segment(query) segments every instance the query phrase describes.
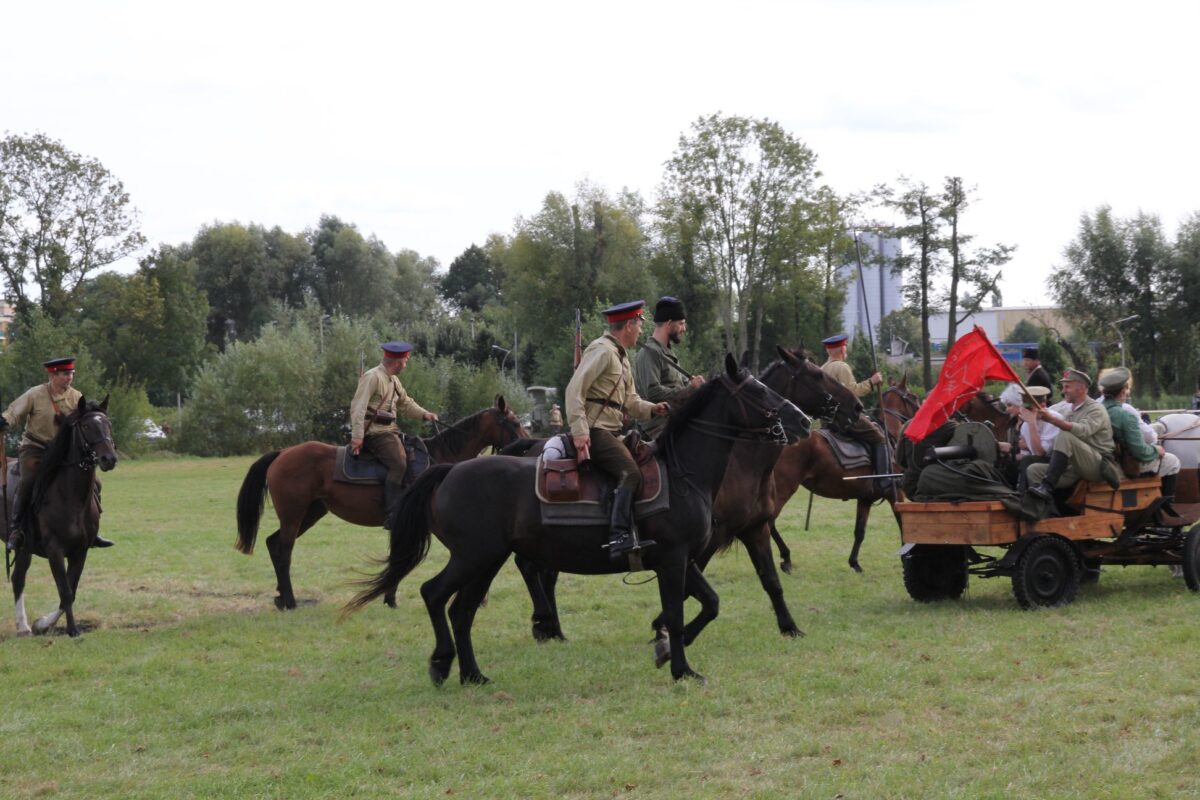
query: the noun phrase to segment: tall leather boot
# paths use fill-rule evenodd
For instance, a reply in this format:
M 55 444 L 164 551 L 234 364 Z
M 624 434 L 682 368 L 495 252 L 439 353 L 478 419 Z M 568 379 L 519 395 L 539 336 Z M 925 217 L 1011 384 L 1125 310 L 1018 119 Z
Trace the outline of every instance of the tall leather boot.
M 632 508 L 634 496 L 633 489 L 617 489 L 614 493 L 612 505 L 610 528 L 609 555 L 611 559 L 619 559 L 633 551 L 637 551 L 656 545 L 653 540 L 639 540 L 634 527 Z
M 1163 476 L 1161 479 L 1161 492 L 1165 502 L 1161 507 L 1163 511 L 1177 517 L 1179 516 L 1178 512 L 1174 509 L 1172 504 L 1175 494 L 1178 476 L 1177 474 Z
M 1045 501 L 1052 501 L 1055 485 L 1068 466 L 1068 459 L 1066 454 L 1056 450 L 1051 454 L 1046 475 L 1041 484 L 1029 487 L 1028 492 Z
M 889 449 L 884 442 L 873 443 L 873 466 L 875 474 L 880 475 L 891 474 L 892 467 Z M 884 478 L 875 478 L 876 489 L 882 494 L 888 494 L 893 491 L 894 479 L 890 477 Z
M 94 548 L 105 548 L 113 546 L 116 543 L 104 537 L 98 532 L 91 546 Z M 94 486 L 94 492 L 98 514 L 102 514 L 101 497 L 101 488 L 98 482 Z
M 405 487 L 403 483 L 385 482 L 384 486 L 385 502 L 385 516 L 384 527 L 390 530 L 401 501 L 405 491 Z

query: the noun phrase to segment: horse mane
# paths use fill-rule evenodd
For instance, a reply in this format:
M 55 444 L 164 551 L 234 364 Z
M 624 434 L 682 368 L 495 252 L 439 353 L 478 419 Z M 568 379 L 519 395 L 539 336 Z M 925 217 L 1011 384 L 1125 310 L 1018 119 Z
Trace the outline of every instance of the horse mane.
M 423 440 L 427 447 L 436 444 L 444 448 L 448 451 L 456 451 L 466 446 L 470 435 L 469 431 L 475 431 L 478 427 L 478 419 L 492 409 L 485 408 L 466 417 L 449 426 L 445 426 L 433 436 Z
M 77 408 L 63 419 L 58 431 L 45 450 L 34 482 L 26 514 L 32 514 L 40 505 L 43 498 L 67 459 L 71 448 L 74 427 L 83 415 L 94 411 L 101 410 L 101 402 L 84 400 Z
M 695 391 L 677 410 L 673 410 L 668 417 L 667 423 L 662 432 L 656 437 L 655 441 L 660 443 L 665 448 L 669 448 L 675 433 L 681 429 L 707 405 L 711 395 L 717 391 L 721 381 L 719 376 L 711 378 L 699 387 Z M 744 368 L 739 370 L 737 377 L 738 382 L 746 379 L 750 373 Z

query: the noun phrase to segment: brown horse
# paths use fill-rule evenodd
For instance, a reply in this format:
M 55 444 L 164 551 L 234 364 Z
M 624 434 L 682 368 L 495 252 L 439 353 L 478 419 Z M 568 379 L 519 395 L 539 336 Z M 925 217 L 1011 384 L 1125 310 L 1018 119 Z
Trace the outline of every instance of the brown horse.
M 107 398 L 99 404 L 81 397 L 76 410 L 64 418 L 56 436 L 48 446 L 40 464 L 27 511 L 26 544 L 18 549 L 13 566 L 12 582 L 16 609 L 16 626 L 19 637 L 46 632 L 66 613 L 68 635 L 76 638 L 81 633 L 74 618 L 73 605 L 90 546 L 98 533 L 100 512 L 96 494 L 96 467 L 108 472 L 117 464 L 118 456 L 113 442 L 111 424 L 107 415 Z M 59 593 L 59 608 L 37 620 L 31 629 L 26 617 L 24 594 L 27 572 L 34 554 L 47 558 Z
M 279 522 L 279 528 L 265 540 L 277 577 L 275 604 L 280 610 L 296 608 L 296 603 L 290 576 L 291 555 L 296 539 L 329 512 L 351 523 L 366 526 L 382 526 L 384 522 L 383 486 L 379 484 L 369 485 L 333 481 L 335 446 L 315 441 L 311 441 L 264 455 L 250 467 L 238 496 L 237 507 L 238 537 L 234 548 L 246 554 L 253 554 L 263 507 L 265 492 L 269 491 Z M 423 440 L 433 463 L 453 463 L 476 457 L 485 447 L 501 447 L 528 435 L 502 396 L 498 396 L 494 405 L 441 430 L 437 435 Z

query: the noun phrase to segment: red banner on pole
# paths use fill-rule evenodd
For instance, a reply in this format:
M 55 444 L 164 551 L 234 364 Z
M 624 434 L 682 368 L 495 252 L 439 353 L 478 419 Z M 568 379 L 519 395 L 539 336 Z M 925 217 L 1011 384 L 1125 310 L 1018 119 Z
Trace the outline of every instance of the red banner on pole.
M 905 434 L 913 442 L 919 441 L 946 422 L 952 414 L 968 402 L 988 380 L 1005 380 L 1015 382 L 1021 380 L 978 325 L 971 332 L 958 339 L 947 355 L 938 381 L 906 429 Z

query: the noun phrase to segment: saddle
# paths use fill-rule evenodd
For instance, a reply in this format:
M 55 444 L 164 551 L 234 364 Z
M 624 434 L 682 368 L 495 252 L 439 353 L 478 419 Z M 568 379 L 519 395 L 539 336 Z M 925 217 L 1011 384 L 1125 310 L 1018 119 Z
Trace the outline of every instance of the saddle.
M 848 470 L 873 466 L 872 457 L 867 445 L 843 435 L 830 428 L 821 428 L 814 431 L 825 439 L 839 464 L 844 470 Z
M 535 475 L 535 491 L 540 503 L 543 523 L 557 525 L 608 525 L 611 513 L 610 500 L 617 481 L 609 474 L 592 466 L 590 462 L 577 463 L 572 450 L 550 439 L 538 459 Z M 639 519 L 668 509 L 667 474 L 656 457 L 653 445 L 631 436 L 625 439 L 640 469 L 642 481 L 634 500 L 634 518 Z M 568 455 L 562 459 L 549 456 Z
M 338 446 L 335 456 L 333 475 L 333 481 L 363 485 L 379 485 L 384 484 L 388 468 L 371 455 L 364 453 L 354 457 L 347 446 Z M 401 434 L 401 440 L 406 452 L 407 462 L 404 484 L 408 485 L 430 466 L 431 460 L 424 441 L 418 437 Z

